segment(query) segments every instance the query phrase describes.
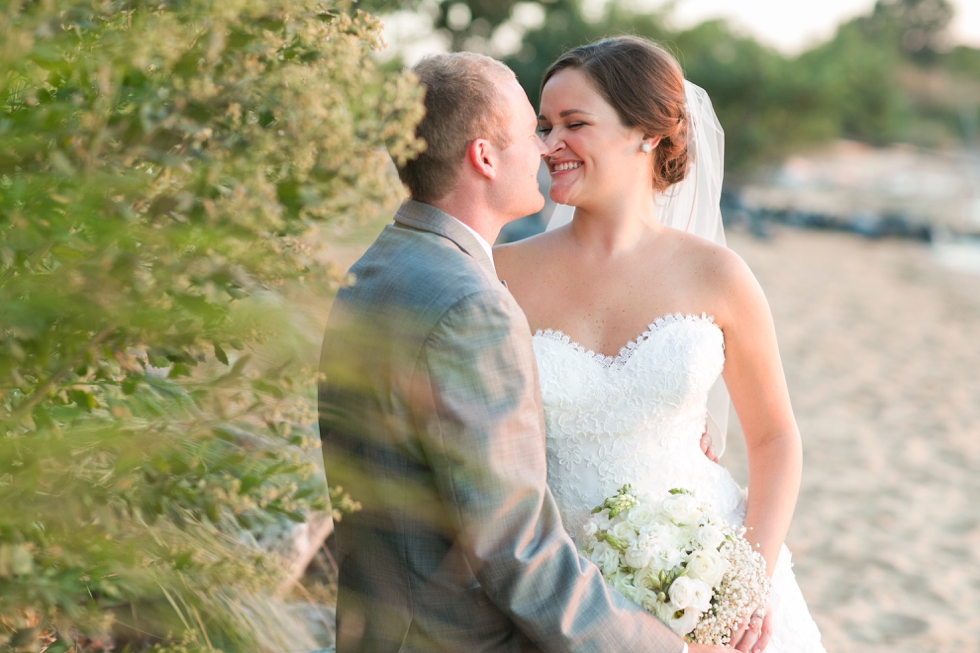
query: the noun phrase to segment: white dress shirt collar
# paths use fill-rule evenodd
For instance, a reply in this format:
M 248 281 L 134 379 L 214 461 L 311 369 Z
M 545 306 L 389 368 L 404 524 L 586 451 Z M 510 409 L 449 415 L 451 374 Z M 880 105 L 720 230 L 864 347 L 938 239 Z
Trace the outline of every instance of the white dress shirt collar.
M 478 242 L 485 251 L 495 272 L 496 271 L 493 259 L 492 246 L 477 232 L 468 225 L 454 217 L 452 217 L 476 238 Z

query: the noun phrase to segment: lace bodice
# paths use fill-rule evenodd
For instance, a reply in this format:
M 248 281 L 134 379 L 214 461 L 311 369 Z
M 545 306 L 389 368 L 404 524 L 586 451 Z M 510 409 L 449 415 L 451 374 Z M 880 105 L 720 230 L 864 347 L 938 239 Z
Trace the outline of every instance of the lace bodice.
M 617 356 L 606 356 L 586 350 L 557 330 L 538 331 L 533 338 L 546 420 L 548 480 L 569 534 L 581 545 L 581 529 L 591 510 L 627 482 L 632 484 L 635 492 L 656 497 L 675 487 L 693 490 L 700 499 L 713 505 L 731 525 L 741 525 L 745 519 L 746 495 L 723 467 L 707 459 L 698 446 L 706 421 L 708 392 L 724 367 L 724 335 L 711 316 L 674 314 L 655 320 L 642 335 L 621 349 Z M 773 636 L 764 653 L 826 653 L 793 574 L 790 554 L 784 545 L 773 573 L 770 599 L 774 614 Z
M 587 351 L 558 330 L 537 331 L 533 340 L 538 364 L 546 420 L 548 457 L 548 480 L 570 534 L 576 539 L 589 511 L 624 484 L 631 482 L 636 490 L 656 496 L 676 486 L 690 489 L 717 507 L 726 518 L 740 521 L 744 516 L 744 494 L 724 469 L 706 459 L 698 443 L 705 426 L 708 392 L 724 366 L 724 335 L 711 316 L 674 314 L 655 320 L 642 335 L 622 348 L 616 357 Z

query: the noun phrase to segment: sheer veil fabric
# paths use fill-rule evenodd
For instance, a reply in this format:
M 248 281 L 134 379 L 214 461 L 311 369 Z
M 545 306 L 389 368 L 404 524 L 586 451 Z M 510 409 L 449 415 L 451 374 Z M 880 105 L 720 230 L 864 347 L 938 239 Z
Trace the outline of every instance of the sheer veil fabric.
M 724 168 L 724 132 L 718 120 L 708 94 L 701 88 L 685 79 L 685 92 L 690 122 L 688 139 L 689 161 L 688 173 L 682 181 L 656 197 L 657 218 L 663 225 L 702 237 L 722 246 L 726 246 L 720 203 Z M 725 448 L 730 404 L 729 394 L 720 376 L 709 391 L 707 428 L 713 440 L 717 455 L 721 456 Z M 572 222 L 574 206 L 556 205 L 546 229 L 551 230 Z

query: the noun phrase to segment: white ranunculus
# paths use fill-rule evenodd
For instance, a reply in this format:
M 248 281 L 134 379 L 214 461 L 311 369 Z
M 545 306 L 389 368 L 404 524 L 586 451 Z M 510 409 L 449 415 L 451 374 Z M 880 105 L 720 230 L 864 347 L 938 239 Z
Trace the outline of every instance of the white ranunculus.
M 691 583 L 693 594 L 690 606 L 701 612 L 706 612 L 711 607 L 711 600 L 713 593 L 712 588 L 703 581 L 699 579 L 691 579 Z
M 702 518 L 702 513 L 698 506 L 697 500 L 691 494 L 676 494 L 668 496 L 662 503 L 662 509 L 667 516 L 673 521 L 679 524 L 691 524 L 696 523 Z
M 606 542 L 601 542 L 596 545 L 593 551 L 590 558 L 593 563 L 597 565 L 602 572 L 607 578 L 619 570 L 619 552 Z
M 701 580 L 712 588 L 716 587 L 721 580 L 728 568 L 728 562 L 718 553 L 711 550 L 698 551 L 691 555 L 687 565 L 688 574 L 691 578 Z
M 630 509 L 628 513 L 627 518 L 631 525 L 639 531 L 643 527 L 648 526 L 654 523 L 657 517 L 657 513 L 652 507 L 647 504 L 640 504 Z
M 682 527 L 675 524 L 669 524 L 669 541 L 674 548 L 681 549 L 691 549 L 692 540 L 696 537 L 696 531 L 690 527 Z
M 639 532 L 648 538 L 650 542 L 655 544 L 660 543 L 666 543 L 670 542 L 671 536 L 671 527 L 663 523 L 653 523 L 649 525 L 640 527 Z
M 683 552 L 668 543 L 652 546 L 653 555 L 649 565 L 659 570 L 665 570 L 669 571 L 680 565 L 683 560 Z
M 717 551 L 719 547 L 724 540 L 724 534 L 718 527 L 712 524 L 705 524 L 698 529 L 696 539 L 699 544 L 706 548 Z
M 598 531 L 598 527 L 594 521 L 588 520 L 582 527 L 582 533 L 585 538 L 590 538 L 594 536 Z
M 637 536 L 636 532 L 633 528 L 627 521 L 622 521 L 612 526 L 609 533 L 625 544 L 629 545 L 637 540 Z
M 668 593 L 671 602 L 671 606 L 676 610 L 682 610 L 692 605 L 695 591 L 691 579 L 685 576 L 681 576 L 673 581 L 670 586 Z
M 682 637 L 694 630 L 702 614 L 693 608 L 684 609 L 683 616 L 678 617 L 672 616 L 667 623 L 673 632 Z
M 638 569 L 645 567 L 649 564 L 653 557 L 653 552 L 650 547 L 646 546 L 641 542 L 634 542 L 628 547 L 624 553 L 624 557 L 626 564 L 633 568 Z

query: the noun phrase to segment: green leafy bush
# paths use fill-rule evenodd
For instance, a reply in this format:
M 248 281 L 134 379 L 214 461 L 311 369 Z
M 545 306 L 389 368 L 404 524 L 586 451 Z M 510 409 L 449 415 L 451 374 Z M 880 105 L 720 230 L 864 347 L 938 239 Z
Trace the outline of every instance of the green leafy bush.
M 421 147 L 410 134 L 421 113 L 420 93 L 410 75 L 382 72 L 369 55 L 380 44 L 380 24 L 365 14 L 304 0 L 76 1 L 6 2 L 0 15 L 0 647 L 57 651 L 108 633 L 114 645 L 255 649 L 257 644 L 236 598 L 269 590 L 283 574 L 283 562 L 256 545 L 256 533 L 280 520 L 303 521 L 311 510 L 326 508 L 327 491 L 309 453 L 315 445 L 314 356 L 290 330 L 298 309 L 281 298 L 289 284 L 304 283 L 326 296 L 342 279 L 317 250 L 316 227 L 371 216 L 402 193 L 391 173 L 385 142 L 396 157 L 410 156 Z

